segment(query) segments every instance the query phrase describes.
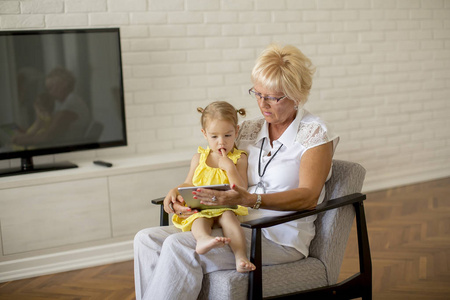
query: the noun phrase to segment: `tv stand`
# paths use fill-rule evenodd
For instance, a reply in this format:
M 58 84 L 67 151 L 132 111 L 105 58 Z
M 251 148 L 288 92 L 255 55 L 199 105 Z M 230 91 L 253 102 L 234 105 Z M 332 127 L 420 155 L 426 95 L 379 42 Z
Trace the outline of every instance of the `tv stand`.
M 20 167 L 4 169 L 0 169 L 0 177 L 11 176 L 16 175 L 20 175 L 38 172 L 53 171 L 66 169 L 77 168 L 77 165 L 66 161 L 62 162 L 46 164 L 41 164 L 33 165 L 33 157 L 21 157 L 21 165 Z
M 192 151 L 157 154 L 91 157 L 69 158 L 79 167 L 60 171 L 33 173 L 21 176 L 0 177 L 0 283 L 7 281 L 127 260 L 133 259 L 133 238 L 139 230 L 159 225 L 159 208 L 150 204 L 149 200 L 165 195 L 174 186 L 184 181 L 189 169 Z M 97 159 L 104 159 L 114 164 L 110 169 L 92 163 Z

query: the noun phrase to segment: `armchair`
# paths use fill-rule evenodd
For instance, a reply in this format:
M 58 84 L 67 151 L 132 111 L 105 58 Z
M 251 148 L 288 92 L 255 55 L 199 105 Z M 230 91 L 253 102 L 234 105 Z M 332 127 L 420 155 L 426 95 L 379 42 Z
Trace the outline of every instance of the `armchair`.
M 347 161 L 333 160 L 333 171 L 332 176 L 326 184 L 326 195 L 323 203 L 311 210 L 297 212 L 281 217 L 265 218 L 244 222 L 241 226 L 252 229 L 252 240 L 250 252 L 250 260 L 256 265 L 256 270 L 247 274 L 238 273 L 234 270 L 226 270 L 209 273 L 204 276 L 202 290 L 198 299 L 263 299 L 338 299 L 350 299 L 360 297 L 364 299 L 371 299 L 372 293 L 372 275 L 370 251 L 363 202 L 367 197 L 360 193 L 365 175 L 365 169 L 359 164 Z M 262 266 L 261 259 L 261 229 L 308 216 L 318 214 L 315 222 L 316 228 L 316 235 L 310 246 L 310 255 L 306 258 L 292 263 L 266 266 Z M 346 246 L 355 215 L 357 231 L 360 271 L 342 282 L 337 282 Z M 161 226 L 168 226 L 168 216 L 161 205 Z M 164 197 L 152 200 L 153 204 L 162 204 Z M 243 280 L 248 280 L 248 285 L 242 284 Z

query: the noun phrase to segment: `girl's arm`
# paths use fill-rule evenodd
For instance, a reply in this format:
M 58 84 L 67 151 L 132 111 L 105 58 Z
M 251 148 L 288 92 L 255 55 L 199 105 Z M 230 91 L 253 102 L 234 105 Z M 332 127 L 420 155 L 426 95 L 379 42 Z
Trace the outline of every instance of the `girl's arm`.
M 183 187 L 194 186 L 192 182 L 195 170 L 197 167 L 199 162 L 200 154 L 201 153 L 196 153 L 191 160 L 190 169 L 186 178 L 184 182 L 176 187 L 170 190 L 166 196 L 164 200 L 164 208 L 167 213 L 173 213 L 174 211 L 170 208 L 169 203 L 172 203 L 175 209 L 175 203 L 179 202 L 179 205 L 184 207 L 184 202 L 178 192 L 178 187 Z M 177 211 L 179 211 L 178 208 Z
M 228 177 L 231 185 L 235 184 L 245 189 L 249 188 L 248 187 L 248 179 L 247 175 L 248 161 L 248 157 L 244 152 L 238 160 L 234 170 L 230 173 L 231 172 L 227 172 Z
M 222 156 L 219 162 L 219 167 L 226 172 L 231 186 L 234 184 L 246 189 L 247 189 L 248 185 L 247 171 L 248 163 L 248 158 L 246 154 L 242 153 L 235 166 L 232 160 L 228 158 L 226 154 L 222 151 Z

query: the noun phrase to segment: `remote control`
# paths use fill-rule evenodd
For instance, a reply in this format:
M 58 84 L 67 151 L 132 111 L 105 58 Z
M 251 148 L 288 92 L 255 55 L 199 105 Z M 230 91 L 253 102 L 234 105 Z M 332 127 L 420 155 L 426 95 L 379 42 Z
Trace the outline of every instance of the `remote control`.
M 111 163 L 99 160 L 96 160 L 92 162 L 94 163 L 94 164 L 106 167 L 111 167 L 114 165 Z

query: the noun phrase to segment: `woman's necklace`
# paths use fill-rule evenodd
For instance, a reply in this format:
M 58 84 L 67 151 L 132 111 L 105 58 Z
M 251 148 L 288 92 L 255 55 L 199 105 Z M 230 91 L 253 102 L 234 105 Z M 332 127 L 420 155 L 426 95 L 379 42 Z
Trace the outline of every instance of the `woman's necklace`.
M 257 194 L 260 188 L 262 190 L 258 193 L 262 193 L 265 194 L 266 192 L 264 184 L 262 178 L 264 175 L 266 171 L 268 166 L 282 147 L 283 145 L 282 143 L 281 145 L 278 149 L 271 157 L 265 166 L 262 172 L 261 171 L 261 163 L 262 151 L 264 146 L 265 138 L 264 138 L 261 145 L 259 157 L 258 166 L 258 174 L 260 178 L 260 179 L 255 190 L 255 194 L 256 192 Z

